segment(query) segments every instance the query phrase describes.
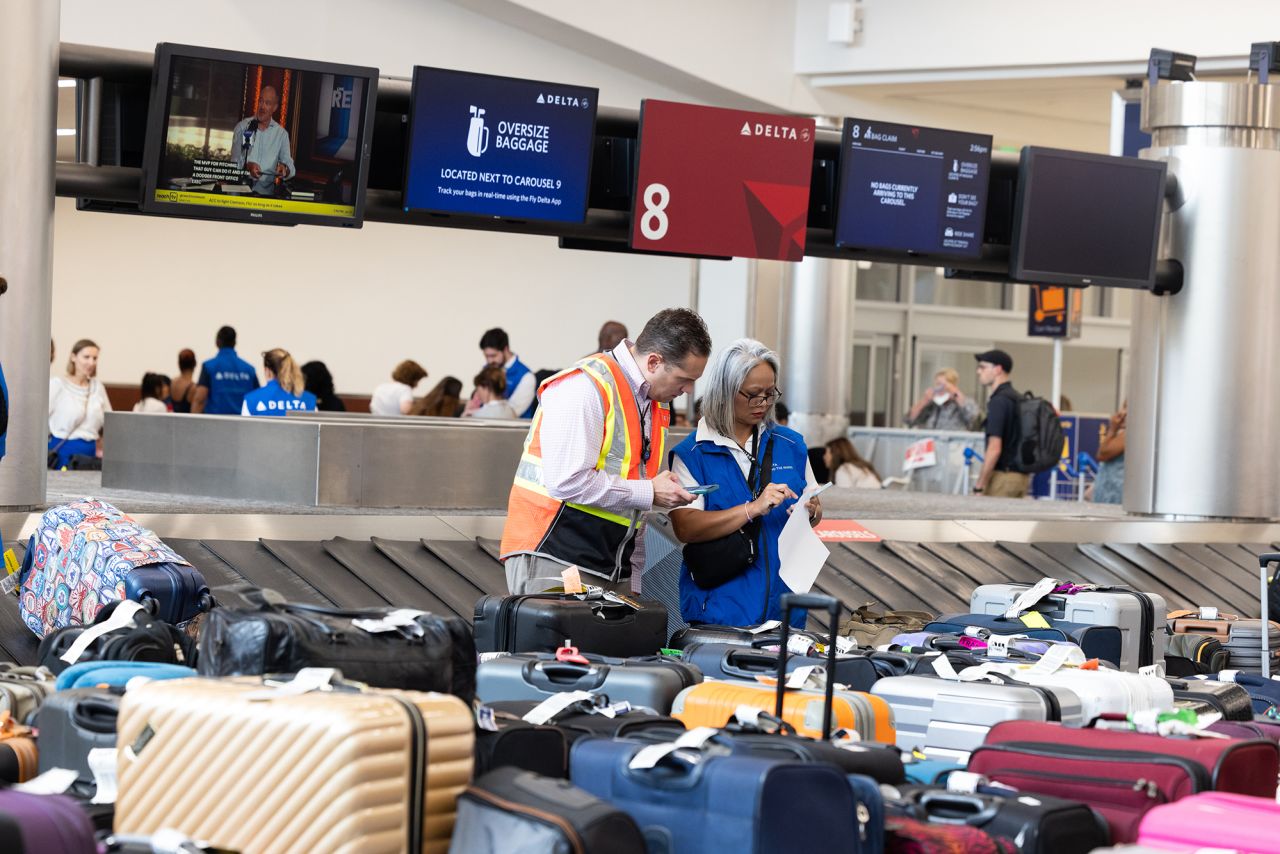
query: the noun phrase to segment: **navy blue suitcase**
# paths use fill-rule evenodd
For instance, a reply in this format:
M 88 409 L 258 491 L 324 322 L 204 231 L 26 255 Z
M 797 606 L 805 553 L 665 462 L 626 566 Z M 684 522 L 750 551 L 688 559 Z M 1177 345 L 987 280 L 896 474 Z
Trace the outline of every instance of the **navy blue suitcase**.
M 789 762 L 744 755 L 723 755 L 692 748 L 679 748 L 667 753 L 651 768 L 629 768 L 637 753 L 661 747 L 617 740 L 583 739 L 571 749 L 570 770 L 572 783 L 631 815 L 643 831 L 649 851 L 670 854 L 703 854 L 712 850 L 753 854 L 820 849 L 828 854 L 863 854 L 877 850 L 861 840 L 875 828 L 859 832 L 858 802 L 848 778 L 832 764 Z
M 708 678 L 755 682 L 757 676 L 777 677 L 779 652 L 731 644 L 715 643 L 697 643 L 682 650 L 682 660 L 695 666 Z M 835 681 L 857 691 L 869 691 L 879 677 L 875 664 L 866 655 L 838 656 L 835 665 Z M 790 655 L 787 659 L 786 673 L 790 673 L 802 666 L 827 667 L 827 658 Z
M 1114 626 L 1089 625 L 1064 621 L 1052 621 L 1049 629 L 1030 629 L 1018 619 L 1005 619 L 997 615 L 975 614 L 952 614 L 942 616 L 936 621 L 925 626 L 924 631 L 940 634 L 964 634 L 967 627 L 976 627 L 986 629 L 997 635 L 1023 635 L 1033 639 L 1075 642 L 1079 645 L 1086 656 L 1109 662 L 1117 666 L 1122 659 L 1123 637 L 1120 627 Z
M 215 605 L 207 582 L 196 567 L 167 563 L 135 567 L 125 577 L 125 594 L 127 598 L 142 604 L 153 617 L 170 624 L 179 624 L 190 620 L 200 613 L 210 610 Z

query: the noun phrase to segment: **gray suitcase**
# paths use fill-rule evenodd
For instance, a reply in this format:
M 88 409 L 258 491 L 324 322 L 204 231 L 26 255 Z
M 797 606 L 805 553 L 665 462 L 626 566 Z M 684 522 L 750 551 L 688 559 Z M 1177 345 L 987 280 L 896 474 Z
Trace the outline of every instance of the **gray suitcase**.
M 561 692 L 584 691 L 606 695 L 613 702 L 627 701 L 633 705 L 653 709 L 661 714 L 669 714 L 675 697 L 685 688 L 702 681 L 702 673 L 695 666 L 673 659 L 656 656 L 621 658 L 587 655 L 587 664 L 557 661 L 552 653 L 518 653 L 493 658 L 481 662 L 477 672 L 477 697 L 483 703 L 518 700 L 541 700 Z
M 41 773 L 56 767 L 76 770 L 79 787 L 92 787 L 95 779 L 88 763 L 89 751 L 95 748 L 115 749 L 117 745 L 116 723 L 121 696 L 103 688 L 82 688 L 54 692 L 44 701 L 37 715 L 39 758 L 38 767 Z
M 1011 720 L 1058 721 L 1078 727 L 1083 724 L 1080 698 L 1067 689 L 1037 687 L 1010 681 L 996 683 L 979 681 L 963 682 L 932 676 L 910 675 L 881 678 L 873 687 L 871 693 L 884 699 L 893 709 L 897 734 L 896 745 L 903 750 L 922 749 L 931 758 L 965 763 L 970 752 L 982 744 L 989 729 L 998 722 Z
M 1257 619 L 1241 619 L 1230 623 L 1228 640 L 1222 645 L 1227 649 L 1229 656 L 1229 668 L 1253 670 L 1262 670 L 1262 621 Z M 1272 669 L 1280 663 L 1280 625 L 1271 622 L 1268 634 L 1269 658 Z
M 1083 592 L 1067 595 L 1049 593 L 1029 609 L 1039 611 L 1051 620 L 1060 620 L 1091 625 L 1107 625 L 1120 627 L 1122 634 L 1122 660 L 1116 663 L 1122 671 L 1135 672 L 1141 667 L 1163 662 L 1167 644 L 1166 616 L 1167 608 L 1164 598 L 1155 593 L 1142 593 L 1118 587 Z M 971 595 L 970 612 L 980 614 L 1001 614 L 1032 586 L 1024 584 L 995 584 L 979 586 Z

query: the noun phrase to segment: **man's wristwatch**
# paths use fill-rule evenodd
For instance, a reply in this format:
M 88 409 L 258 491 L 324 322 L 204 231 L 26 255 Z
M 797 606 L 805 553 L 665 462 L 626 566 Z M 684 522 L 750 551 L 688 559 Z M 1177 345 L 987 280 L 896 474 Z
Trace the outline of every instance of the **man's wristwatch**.
M 984 491 L 982 487 L 975 486 L 973 489 L 974 494 L 975 493 L 981 493 Z

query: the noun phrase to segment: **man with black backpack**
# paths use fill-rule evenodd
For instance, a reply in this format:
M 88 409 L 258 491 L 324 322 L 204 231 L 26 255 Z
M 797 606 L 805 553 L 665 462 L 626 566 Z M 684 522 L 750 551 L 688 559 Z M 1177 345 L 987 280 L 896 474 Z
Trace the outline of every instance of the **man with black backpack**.
M 983 467 L 974 487 L 974 493 L 990 496 L 1020 498 L 1026 495 L 1031 475 L 1020 470 L 1017 464 L 1017 451 L 1020 433 L 1019 414 L 1020 397 L 1008 378 L 1014 366 L 1011 357 L 1005 351 L 994 349 L 976 355 L 978 379 L 981 385 L 991 390 L 987 405 L 986 444 Z

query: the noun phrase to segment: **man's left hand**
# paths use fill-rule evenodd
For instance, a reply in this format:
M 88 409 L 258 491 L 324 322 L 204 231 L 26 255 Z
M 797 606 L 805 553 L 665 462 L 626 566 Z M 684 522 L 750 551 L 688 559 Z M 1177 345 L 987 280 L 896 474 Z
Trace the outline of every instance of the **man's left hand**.
M 818 524 L 822 518 L 822 508 L 819 496 L 813 496 L 805 505 L 809 515 L 811 526 Z

